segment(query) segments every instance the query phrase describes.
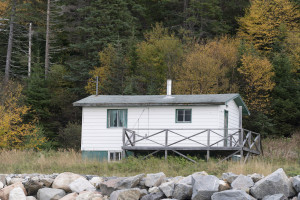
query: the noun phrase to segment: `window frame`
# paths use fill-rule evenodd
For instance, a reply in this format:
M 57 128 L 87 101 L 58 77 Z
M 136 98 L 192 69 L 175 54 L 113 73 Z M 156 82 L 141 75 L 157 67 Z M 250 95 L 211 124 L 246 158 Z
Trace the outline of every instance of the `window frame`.
M 107 128 L 127 128 L 128 114 L 128 109 L 107 109 Z M 119 110 L 125 111 L 126 114 L 124 115 L 125 119 L 125 126 L 115 126 L 117 127 L 113 126 L 110 126 L 110 111 L 121 111 Z M 119 123 L 119 114 L 117 114 L 117 123 Z
M 192 109 L 190 108 L 188 109 L 176 109 L 175 112 L 175 123 L 192 123 Z M 185 121 L 185 110 L 190 110 L 191 112 L 191 117 L 190 121 Z M 184 110 L 184 116 L 183 114 L 184 121 L 178 121 L 178 111 L 181 111 L 179 110 Z
M 122 151 L 108 151 L 108 160 L 109 162 L 120 161 L 122 160 Z M 113 155 L 113 159 L 111 159 L 111 153 Z

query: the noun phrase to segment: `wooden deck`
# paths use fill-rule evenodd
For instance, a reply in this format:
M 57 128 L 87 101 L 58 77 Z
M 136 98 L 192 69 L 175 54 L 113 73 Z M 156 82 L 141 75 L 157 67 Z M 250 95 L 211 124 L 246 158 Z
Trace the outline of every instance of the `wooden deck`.
M 125 156 L 126 151 L 138 152 L 139 151 L 152 151 L 143 158 L 145 158 L 164 150 L 165 158 L 166 160 L 168 156 L 168 151 L 173 152 L 193 162 L 196 162 L 185 155 L 184 152 L 192 151 L 205 152 L 206 154 L 206 159 L 209 160 L 211 152 L 218 153 L 227 153 L 227 155 L 222 161 L 230 158 L 235 155 L 241 155 L 241 162 L 246 162 L 250 155 L 259 155 L 262 153 L 261 138 L 260 134 L 243 128 L 233 129 L 213 129 L 211 128 L 199 129 L 130 129 L 124 128 L 122 136 L 123 144 L 122 148 L 123 150 L 123 156 Z M 174 136 L 178 139 L 174 141 Z

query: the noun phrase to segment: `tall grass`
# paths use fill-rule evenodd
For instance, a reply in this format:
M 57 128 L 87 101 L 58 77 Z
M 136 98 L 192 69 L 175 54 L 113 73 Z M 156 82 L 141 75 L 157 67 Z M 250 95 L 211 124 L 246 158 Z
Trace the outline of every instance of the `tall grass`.
M 300 174 L 300 134 L 295 134 L 292 138 L 268 139 L 263 140 L 264 156 L 258 156 L 251 159 L 245 164 L 238 162 L 231 161 L 221 162 L 213 159 L 208 162 L 198 159 L 198 163 L 194 164 L 181 157 L 170 157 L 166 163 L 162 158 L 151 157 L 145 160 L 138 158 L 129 158 L 119 162 L 99 162 L 91 160 L 82 160 L 80 153 L 73 150 L 45 151 L 37 152 L 29 150 L 30 151 L 4 150 L 0 151 L 0 173 L 59 173 L 67 171 L 82 174 L 93 174 L 103 176 L 128 176 L 143 173 L 153 173 L 162 171 L 168 176 L 186 176 L 198 171 L 204 171 L 214 175 L 219 176 L 224 172 L 230 171 L 239 174 L 244 174 L 259 173 L 267 175 L 279 168 L 283 168 L 289 176 Z

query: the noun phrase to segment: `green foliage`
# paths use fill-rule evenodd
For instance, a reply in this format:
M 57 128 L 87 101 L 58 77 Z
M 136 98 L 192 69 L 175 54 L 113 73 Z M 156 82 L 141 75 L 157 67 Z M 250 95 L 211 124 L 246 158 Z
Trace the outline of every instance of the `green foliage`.
M 58 136 L 60 144 L 65 148 L 68 149 L 73 149 L 78 150 L 80 149 L 81 141 L 81 123 L 74 122 L 76 123 L 69 122 L 66 127 L 59 130 L 59 136 Z

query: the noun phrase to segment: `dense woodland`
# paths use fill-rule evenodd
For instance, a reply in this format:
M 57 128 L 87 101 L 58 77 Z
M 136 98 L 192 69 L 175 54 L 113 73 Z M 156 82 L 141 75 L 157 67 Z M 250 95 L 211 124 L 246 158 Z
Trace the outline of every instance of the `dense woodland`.
M 96 92 L 96 80 L 99 76 L 99 94 L 137 95 L 165 94 L 166 82 L 168 78 L 173 80 L 173 94 L 240 93 L 250 109 L 251 116 L 244 119 L 244 127 L 267 136 L 288 137 L 300 127 L 300 0 L 108 0 L 0 0 L 0 75 L 1 79 L 0 88 L 0 148 L 35 148 L 39 149 L 62 148 L 79 148 L 80 138 L 81 110 L 71 103 Z

